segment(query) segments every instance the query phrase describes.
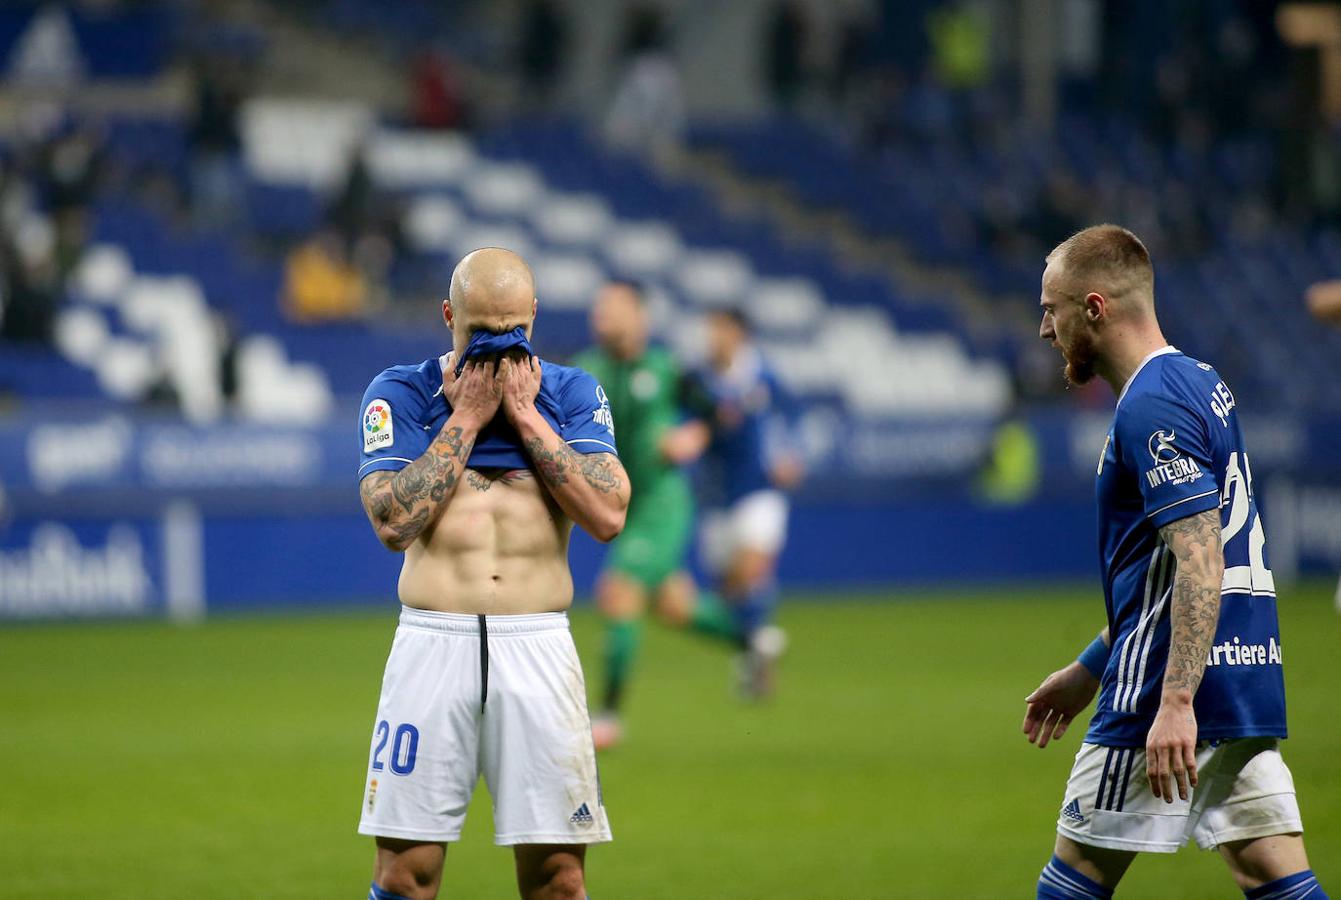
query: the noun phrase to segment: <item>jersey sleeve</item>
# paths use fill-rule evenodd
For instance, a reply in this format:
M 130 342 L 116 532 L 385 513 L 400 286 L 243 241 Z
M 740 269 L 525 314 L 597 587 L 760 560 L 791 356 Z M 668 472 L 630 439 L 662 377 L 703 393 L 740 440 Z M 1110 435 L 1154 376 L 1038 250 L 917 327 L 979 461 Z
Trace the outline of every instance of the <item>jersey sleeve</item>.
M 421 420 L 426 406 L 422 394 L 396 372 L 389 370 L 375 378 L 363 395 L 358 426 L 361 452 L 358 476 L 360 480 L 375 471 L 396 471 L 408 465 L 425 452 L 432 437 L 422 428 Z
M 564 419 L 559 436 L 575 451 L 583 454 L 605 453 L 617 453 L 614 421 L 605 391 L 594 377 L 584 371 L 578 370 L 564 385 L 559 397 Z
M 801 406 L 796 396 L 773 372 L 767 377 L 770 399 L 769 414 L 765 424 L 765 443 L 770 459 L 803 455 L 799 433 L 801 421 Z
M 1143 500 L 1145 515 L 1157 529 L 1171 522 L 1220 507 L 1220 488 L 1213 464 L 1209 425 L 1204 414 L 1185 404 L 1155 395 L 1139 395 L 1120 411 L 1117 434 L 1124 462 L 1136 476 Z

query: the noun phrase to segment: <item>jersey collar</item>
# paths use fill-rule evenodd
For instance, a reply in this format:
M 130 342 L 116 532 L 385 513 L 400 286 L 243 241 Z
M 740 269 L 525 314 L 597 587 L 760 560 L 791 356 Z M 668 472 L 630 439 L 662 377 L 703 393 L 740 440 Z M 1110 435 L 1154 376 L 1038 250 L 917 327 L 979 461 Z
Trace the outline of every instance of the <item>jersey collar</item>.
M 1149 362 L 1158 357 L 1167 354 L 1179 352 L 1173 345 L 1166 345 L 1165 346 L 1150 353 L 1138 366 L 1124 385 L 1118 397 L 1116 405 L 1120 406 L 1121 402 L 1131 385 L 1139 374 Z
M 445 396 L 445 372 L 451 368 L 453 352 L 449 351 L 438 358 L 438 365 L 439 385 L 431 399 L 441 395 Z

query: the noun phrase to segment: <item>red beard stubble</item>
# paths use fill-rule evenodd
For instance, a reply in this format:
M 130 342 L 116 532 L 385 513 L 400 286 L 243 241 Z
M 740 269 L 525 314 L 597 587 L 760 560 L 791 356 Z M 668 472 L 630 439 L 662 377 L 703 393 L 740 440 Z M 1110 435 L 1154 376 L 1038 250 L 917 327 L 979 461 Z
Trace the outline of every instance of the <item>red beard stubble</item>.
M 1087 328 L 1083 327 L 1077 330 L 1070 347 L 1063 346 L 1062 350 L 1066 365 L 1064 371 L 1065 378 L 1071 385 L 1080 386 L 1086 384 L 1094 378 L 1095 372 L 1096 353 L 1093 334 Z

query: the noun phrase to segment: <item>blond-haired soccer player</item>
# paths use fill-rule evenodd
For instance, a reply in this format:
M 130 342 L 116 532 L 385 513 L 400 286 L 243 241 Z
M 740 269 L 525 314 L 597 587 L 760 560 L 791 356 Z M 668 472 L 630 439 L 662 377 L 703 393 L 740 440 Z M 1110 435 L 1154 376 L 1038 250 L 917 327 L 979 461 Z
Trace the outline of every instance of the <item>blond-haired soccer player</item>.
M 1085 229 L 1053 249 L 1042 278 L 1040 335 L 1063 355 L 1067 380 L 1080 385 L 1098 374 L 1118 395 L 1114 420 L 1098 461 L 1099 536 L 1108 624 L 1078 660 L 1051 675 L 1028 698 L 1023 730 L 1040 747 L 1059 737 L 1098 692 L 1100 698 L 1063 796 L 1054 855 L 1039 877 L 1039 898 L 1108 898 L 1138 852 L 1174 852 L 1191 837 L 1203 848 L 1217 848 L 1247 898 L 1323 900 L 1324 894 L 1308 866 L 1293 781 L 1278 747 L 1286 732 L 1281 646 L 1273 581 L 1234 395 L 1212 366 L 1184 355 L 1167 343 L 1155 316 L 1153 268 L 1147 250 L 1134 234 L 1111 224 Z
M 458 838 L 475 784 L 482 775 L 493 797 L 496 843 L 513 847 L 520 895 L 535 900 L 585 898 L 584 863 L 586 845 L 610 840 L 591 736 L 583 676 L 566 621 L 574 590 L 566 556 L 573 523 L 605 542 L 621 531 L 630 497 L 629 481 L 616 455 L 613 421 L 602 388 L 584 371 L 541 362 L 529 345 L 537 305 L 532 273 L 522 258 L 506 250 L 486 249 L 471 253 L 457 265 L 443 312 L 453 349 L 439 358 L 385 370 L 366 391 L 361 422 L 360 496 L 377 535 L 388 548 L 405 554 L 398 586 L 402 614 L 386 667 L 371 743 L 359 831 L 377 838 L 371 900 L 426 900 L 437 896 L 447 843 Z

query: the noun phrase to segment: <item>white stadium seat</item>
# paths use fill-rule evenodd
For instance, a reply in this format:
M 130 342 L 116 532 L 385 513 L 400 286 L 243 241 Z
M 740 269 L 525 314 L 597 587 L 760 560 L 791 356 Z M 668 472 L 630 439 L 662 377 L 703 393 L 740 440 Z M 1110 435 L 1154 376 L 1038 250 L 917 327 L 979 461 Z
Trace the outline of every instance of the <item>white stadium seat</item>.
M 752 321 L 763 331 L 792 333 L 810 331 L 820 321 L 825 305 L 824 297 L 811 280 L 800 278 L 765 278 L 758 281 L 750 291 L 749 306 Z
M 614 226 L 614 219 L 604 199 L 596 195 L 584 194 L 579 195 L 568 194 L 564 195 L 552 195 L 544 202 L 537 205 L 530 213 L 530 220 L 538 235 L 550 243 L 563 246 L 585 246 L 594 244 L 606 237 Z
M 543 307 L 555 309 L 580 310 L 588 308 L 596 292 L 604 280 L 604 271 L 585 254 L 551 254 L 538 254 L 531 262 L 540 302 Z
M 683 249 L 678 233 L 666 223 L 653 222 L 622 222 L 614 231 L 605 247 L 606 256 L 616 271 L 635 278 L 646 279 L 668 272 L 681 256 Z
M 125 401 L 136 401 L 142 399 L 151 387 L 161 376 L 162 372 L 155 360 L 153 352 L 147 344 L 125 339 L 112 339 L 106 343 L 96 363 L 95 372 L 100 387 L 112 397 Z
M 742 254 L 732 251 L 700 251 L 689 252 L 677 268 L 676 279 L 679 287 L 690 301 L 696 305 L 710 308 L 723 306 L 746 299 L 750 295 L 754 279 L 753 271 L 748 261 Z
M 119 297 L 134 276 L 133 266 L 129 257 L 123 248 L 114 245 L 100 244 L 88 248 L 84 253 L 73 275 L 72 288 L 81 298 L 97 303 L 112 303 Z
M 71 361 L 85 367 L 92 368 L 100 357 L 110 337 L 106 321 L 102 314 L 88 307 L 74 307 L 62 311 L 55 325 L 55 343 L 60 352 Z
M 373 178 L 381 185 L 391 188 L 442 186 L 457 184 L 478 163 L 469 140 L 458 134 L 427 131 L 378 131 L 368 147 L 368 164 Z
M 307 99 L 255 98 L 244 103 L 239 117 L 245 163 L 254 177 L 263 182 L 326 189 L 337 187 L 347 173 L 351 155 L 372 131 L 373 112 L 364 104 Z
M 509 249 L 528 259 L 533 256 L 532 238 L 522 229 L 514 225 L 477 222 L 465 222 L 451 237 L 451 250 L 454 255 L 461 257 L 474 250 L 487 247 L 497 247 Z
M 407 239 L 420 252 L 447 251 L 450 247 L 453 236 L 463 224 L 464 218 L 459 206 L 449 198 L 438 196 L 429 196 L 414 200 L 405 214 L 404 227 Z
M 238 397 L 239 412 L 245 418 L 260 421 L 284 421 L 296 424 L 315 424 L 327 418 L 334 404 L 324 372 L 309 363 L 289 364 L 283 345 L 270 335 L 256 335 L 240 343 L 237 359 L 239 384 Z
M 531 166 L 522 164 L 500 163 L 480 163 L 471 168 L 463 184 L 464 191 L 476 211 L 486 216 L 507 216 L 518 217 L 542 202 L 545 190 L 543 182 Z

